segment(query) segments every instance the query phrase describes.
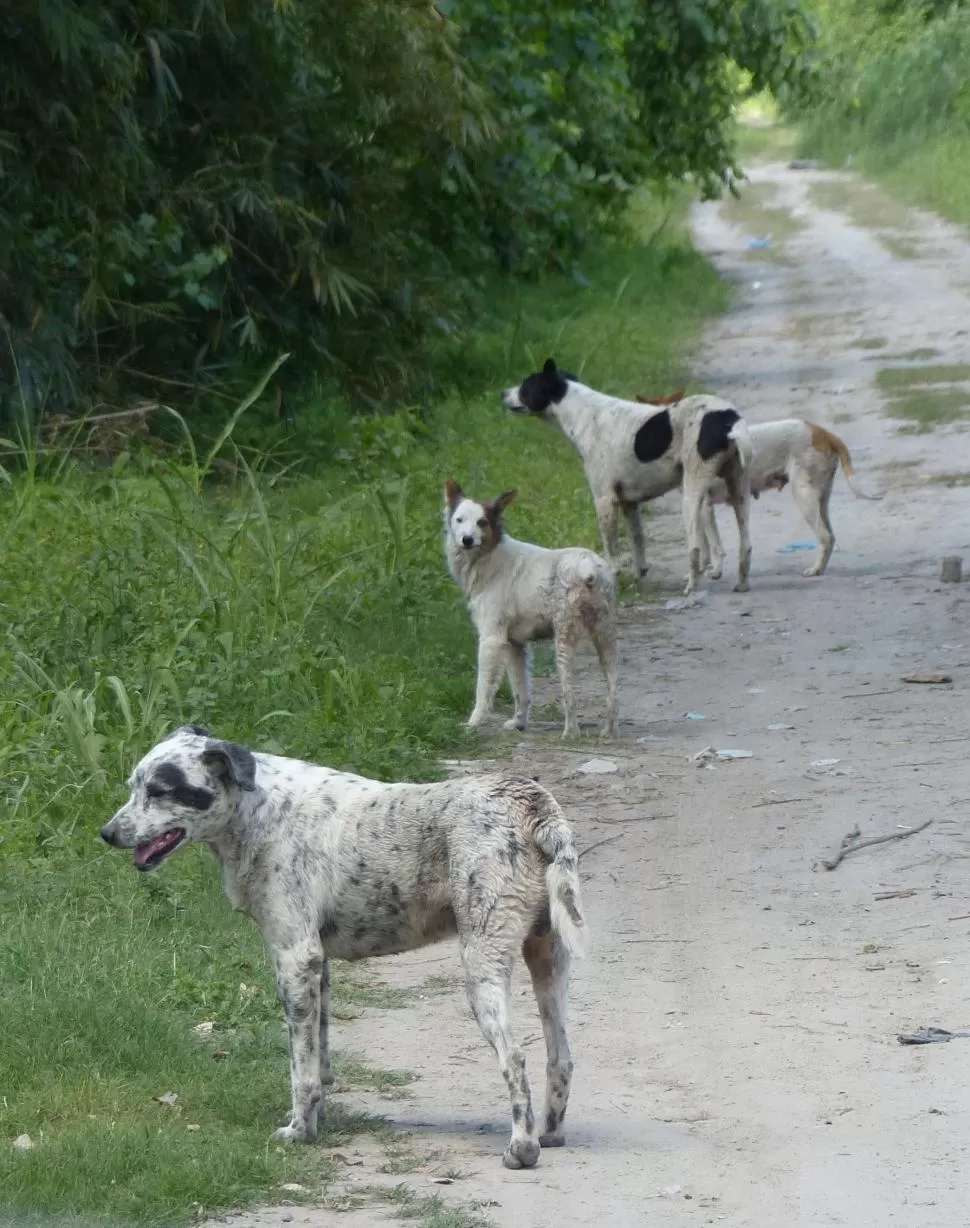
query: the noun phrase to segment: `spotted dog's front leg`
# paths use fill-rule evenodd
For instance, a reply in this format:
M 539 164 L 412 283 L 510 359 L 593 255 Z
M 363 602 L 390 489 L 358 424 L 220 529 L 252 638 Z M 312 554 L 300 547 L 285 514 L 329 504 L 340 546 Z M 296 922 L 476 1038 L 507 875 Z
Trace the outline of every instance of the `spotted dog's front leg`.
M 308 1142 L 315 1138 L 322 1102 L 321 1069 L 321 989 L 325 960 L 319 941 L 308 940 L 274 953 L 278 988 L 289 1032 L 292 1109 L 289 1123 L 276 1131 L 276 1137 L 286 1140 Z

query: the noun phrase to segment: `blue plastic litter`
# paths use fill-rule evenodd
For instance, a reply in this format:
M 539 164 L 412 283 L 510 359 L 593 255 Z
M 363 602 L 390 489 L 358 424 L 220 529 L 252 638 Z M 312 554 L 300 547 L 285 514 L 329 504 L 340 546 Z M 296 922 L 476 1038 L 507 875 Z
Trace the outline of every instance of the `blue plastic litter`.
M 753 238 L 748 239 L 747 246 L 750 249 L 762 249 L 770 247 L 771 240 L 767 237 L 761 238 Z
M 817 543 L 813 541 L 802 541 L 790 543 L 782 547 L 778 548 L 776 552 L 784 554 L 811 551 L 817 549 Z

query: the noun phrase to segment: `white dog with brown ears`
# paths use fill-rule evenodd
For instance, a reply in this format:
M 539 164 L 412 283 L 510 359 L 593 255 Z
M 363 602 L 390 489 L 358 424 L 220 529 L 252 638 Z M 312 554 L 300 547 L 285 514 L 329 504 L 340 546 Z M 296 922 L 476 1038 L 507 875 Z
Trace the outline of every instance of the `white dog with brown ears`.
M 504 530 L 502 514 L 517 492 L 507 491 L 490 503 L 480 503 L 465 494 L 451 478 L 445 484 L 445 551 L 449 570 L 463 592 L 479 637 L 478 672 L 475 704 L 467 725 L 478 727 L 489 714 L 504 672 L 508 675 L 516 707 L 506 729 L 526 729 L 531 703 L 531 641 L 553 638 L 563 697 L 564 737 L 579 735 L 574 688 L 574 655 L 577 642 L 587 634 L 596 649 L 607 684 L 607 714 L 601 735 L 615 737 L 617 721 L 617 674 L 616 609 L 613 576 L 605 560 L 590 550 L 579 548 L 549 549 L 512 538 Z

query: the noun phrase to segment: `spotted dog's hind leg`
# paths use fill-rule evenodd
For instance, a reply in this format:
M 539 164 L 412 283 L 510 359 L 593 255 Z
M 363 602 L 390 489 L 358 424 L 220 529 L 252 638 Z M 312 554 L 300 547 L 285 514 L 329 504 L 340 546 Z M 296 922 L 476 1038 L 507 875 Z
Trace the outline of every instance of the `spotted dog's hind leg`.
M 523 943 L 523 956 L 529 969 L 542 1023 L 547 1053 L 546 1095 L 539 1139 L 541 1147 L 556 1147 L 564 1145 L 563 1121 L 566 1113 L 573 1068 L 566 1029 L 569 963 L 569 952 L 557 934 L 548 927 L 548 918 L 544 925 L 535 927 Z
M 531 1091 L 525 1068 L 525 1058 L 512 1033 L 509 1015 L 511 960 L 500 939 L 477 938 L 463 940 L 461 953 L 466 975 L 466 993 L 473 1012 L 483 1035 L 495 1051 L 509 1092 L 512 1116 L 512 1134 L 503 1157 L 504 1166 L 511 1169 L 532 1168 L 539 1159 L 540 1147 L 532 1105 Z
M 320 978 L 320 1041 L 319 1054 L 321 1077 L 322 1086 L 331 1086 L 335 1081 L 331 1064 L 329 1040 L 330 1003 L 331 992 L 329 960 L 324 956 L 322 972 Z

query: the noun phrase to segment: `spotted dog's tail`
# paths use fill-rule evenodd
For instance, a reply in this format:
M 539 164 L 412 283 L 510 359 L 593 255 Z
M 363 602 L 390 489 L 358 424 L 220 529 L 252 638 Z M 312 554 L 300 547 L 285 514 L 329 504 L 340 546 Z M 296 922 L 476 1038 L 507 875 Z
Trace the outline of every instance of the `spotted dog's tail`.
M 572 954 L 578 957 L 585 953 L 588 932 L 582 912 L 578 866 L 578 856 L 571 833 L 558 804 L 547 791 L 536 785 L 537 792 L 541 791 L 542 801 L 540 812 L 533 825 L 532 838 L 537 847 L 550 861 L 546 874 L 552 926 Z

